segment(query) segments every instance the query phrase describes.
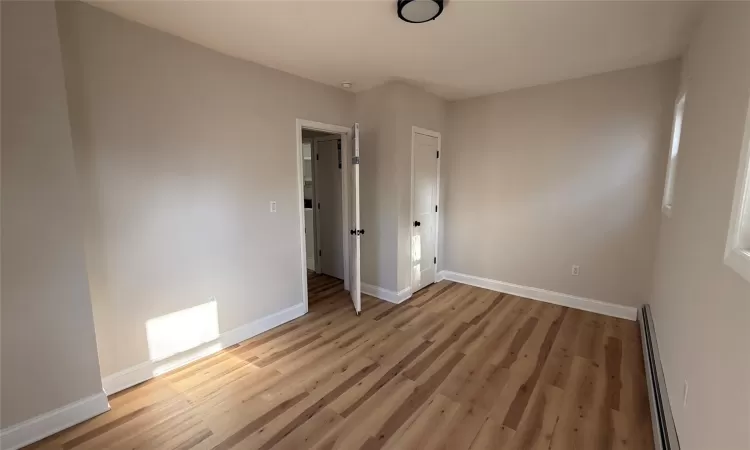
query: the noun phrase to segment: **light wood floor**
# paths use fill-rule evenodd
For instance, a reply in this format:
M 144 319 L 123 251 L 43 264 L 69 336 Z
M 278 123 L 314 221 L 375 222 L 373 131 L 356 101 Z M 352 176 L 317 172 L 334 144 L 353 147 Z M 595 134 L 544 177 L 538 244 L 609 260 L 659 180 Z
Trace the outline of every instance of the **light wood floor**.
M 652 449 L 651 428 L 638 330 L 635 323 L 443 281 L 421 291 L 400 306 L 365 297 L 361 316 L 356 316 L 340 281 L 326 276 L 312 276 L 309 281 L 310 312 L 305 316 L 203 360 L 110 397 L 111 411 L 45 440 L 33 448 L 56 449 L 148 448 L 179 449 L 379 449 L 441 448 L 446 449 Z

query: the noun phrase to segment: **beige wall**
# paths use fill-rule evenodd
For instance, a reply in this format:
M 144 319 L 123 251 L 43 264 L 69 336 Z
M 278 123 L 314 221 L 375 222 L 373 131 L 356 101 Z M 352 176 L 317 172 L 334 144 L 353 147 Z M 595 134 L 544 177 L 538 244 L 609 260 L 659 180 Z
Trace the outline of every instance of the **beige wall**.
M 2 276 L 1 343 L 1 428 L 6 427 L 101 392 L 101 385 L 84 253 L 80 202 L 68 118 L 63 71 L 53 2 L 2 2 Z
M 449 105 L 447 137 L 442 165 L 445 222 L 443 269 L 618 304 L 636 306 L 648 300 L 656 242 L 672 112 L 678 82 L 679 64 L 674 61 L 453 103 Z M 580 276 L 571 276 L 571 265 L 580 265 Z
M 750 56 L 747 45 L 750 41 L 750 3 L 722 3 L 710 7 L 703 22 L 692 39 L 687 58 L 687 97 L 678 165 L 672 218 L 663 218 L 651 301 L 658 342 L 672 409 L 683 450 L 702 450 L 706 449 L 743 450 L 750 448 L 750 352 L 750 284 L 723 263 L 723 259 L 750 89 Z M 687 405 L 683 408 L 683 382 L 689 382 Z
M 58 7 L 71 109 L 71 120 L 79 169 L 87 196 L 87 258 L 103 375 L 108 375 L 148 360 L 150 355 L 145 323 L 150 320 L 217 299 L 219 332 L 224 332 L 300 303 L 303 297 L 301 273 L 295 118 L 341 125 L 349 125 L 354 95 L 214 52 L 83 4 L 63 2 Z M 278 213 L 269 213 L 270 200 L 278 201 Z
M 410 219 L 411 197 L 411 139 L 412 125 L 443 132 L 447 103 L 439 98 L 420 89 L 401 82 L 391 82 L 356 95 L 355 118 L 361 125 L 361 195 L 362 207 L 361 220 L 366 233 L 362 240 L 362 282 L 397 292 L 410 286 L 410 240 L 411 226 Z
M 388 141 L 391 135 L 386 131 L 388 106 L 391 102 L 389 87 L 385 85 L 357 94 L 355 104 L 355 121 L 360 122 L 360 177 L 361 225 L 366 234 L 361 238 L 361 282 L 395 291 L 397 280 L 396 262 L 397 248 L 397 210 L 393 202 L 397 187 L 392 182 L 394 166 L 390 151 L 392 146 Z

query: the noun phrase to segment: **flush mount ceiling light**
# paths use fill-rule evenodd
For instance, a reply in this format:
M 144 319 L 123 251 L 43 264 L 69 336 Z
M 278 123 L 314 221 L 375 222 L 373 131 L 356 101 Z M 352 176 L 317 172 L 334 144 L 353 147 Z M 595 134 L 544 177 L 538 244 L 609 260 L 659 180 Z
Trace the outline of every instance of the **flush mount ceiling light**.
M 398 0 L 397 4 L 398 16 L 403 20 L 410 23 L 421 23 L 433 20 L 442 13 L 444 1 L 442 0 Z

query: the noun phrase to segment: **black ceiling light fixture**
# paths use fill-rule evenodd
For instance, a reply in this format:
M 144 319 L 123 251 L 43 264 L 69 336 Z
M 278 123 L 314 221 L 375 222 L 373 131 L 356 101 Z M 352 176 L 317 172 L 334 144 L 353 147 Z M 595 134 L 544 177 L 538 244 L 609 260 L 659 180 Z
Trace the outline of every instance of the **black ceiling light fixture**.
M 398 0 L 397 2 L 398 16 L 403 20 L 410 23 L 423 23 L 437 18 L 442 13 L 444 5 L 444 0 Z

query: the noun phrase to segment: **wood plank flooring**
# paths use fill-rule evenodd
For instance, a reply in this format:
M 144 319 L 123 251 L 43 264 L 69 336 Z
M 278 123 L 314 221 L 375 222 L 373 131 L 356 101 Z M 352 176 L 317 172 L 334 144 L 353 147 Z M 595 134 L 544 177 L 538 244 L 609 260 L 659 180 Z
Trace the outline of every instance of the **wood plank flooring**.
M 637 323 L 529 300 L 445 281 L 427 287 L 399 306 L 364 296 L 362 314 L 357 317 L 341 281 L 322 275 L 309 276 L 309 314 L 219 353 L 110 397 L 111 411 L 29 447 L 41 449 L 455 449 L 626 449 L 651 450 L 652 433 Z

